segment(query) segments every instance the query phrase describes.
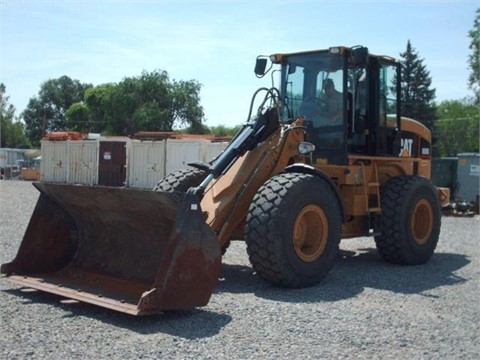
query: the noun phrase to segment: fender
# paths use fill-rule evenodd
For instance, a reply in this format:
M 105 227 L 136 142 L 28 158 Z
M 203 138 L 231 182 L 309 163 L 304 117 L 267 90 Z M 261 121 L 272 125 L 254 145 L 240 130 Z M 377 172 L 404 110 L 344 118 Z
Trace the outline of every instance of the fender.
M 302 163 L 296 163 L 285 167 L 284 172 L 292 173 L 296 172 L 298 173 L 309 174 L 320 177 L 326 181 L 330 186 L 332 190 L 335 195 L 340 206 L 341 212 L 341 216 L 343 220 L 342 222 L 345 222 L 345 218 L 343 204 L 341 200 L 340 194 L 337 187 L 330 177 L 325 173 L 315 168 L 310 165 Z

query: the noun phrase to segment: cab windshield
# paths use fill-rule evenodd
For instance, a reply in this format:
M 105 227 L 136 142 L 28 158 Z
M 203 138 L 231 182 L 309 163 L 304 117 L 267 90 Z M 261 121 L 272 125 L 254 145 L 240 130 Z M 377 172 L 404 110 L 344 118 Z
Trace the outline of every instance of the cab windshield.
M 284 114 L 292 119 L 301 115 L 305 117 L 306 124 L 309 141 L 314 143 L 318 149 L 338 149 L 343 147 L 344 119 L 344 112 L 345 102 L 343 94 L 344 74 L 344 57 L 340 55 L 334 55 L 327 52 L 319 53 L 292 55 L 282 65 L 282 79 L 285 108 Z

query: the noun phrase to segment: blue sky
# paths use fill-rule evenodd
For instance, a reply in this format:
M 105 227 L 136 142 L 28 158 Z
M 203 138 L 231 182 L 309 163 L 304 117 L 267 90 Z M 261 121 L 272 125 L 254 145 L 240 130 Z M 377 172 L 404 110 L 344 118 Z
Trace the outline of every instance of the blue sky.
M 430 72 L 438 101 L 463 98 L 472 94 L 467 86 L 469 45 L 468 31 L 472 29 L 476 8 L 480 7 L 480 1 L 290 1 L 246 0 L 242 1 L 80 0 L 0 0 L 0 82 L 5 84 L 10 103 L 16 107 L 17 116 L 24 110 L 30 98 L 37 95 L 42 82 L 65 75 L 82 82 L 97 85 L 109 82 L 120 82 L 124 77 L 140 75 L 142 71 L 167 70 L 171 79 L 182 80 L 195 79 L 202 84 L 201 103 L 204 107 L 207 125 L 236 126 L 245 121 L 253 92 L 259 87 L 270 85 L 270 76 L 260 80 L 252 73 L 256 55 L 326 48 L 337 45 L 365 45 L 374 54 L 388 55 L 397 58 L 410 40 Z

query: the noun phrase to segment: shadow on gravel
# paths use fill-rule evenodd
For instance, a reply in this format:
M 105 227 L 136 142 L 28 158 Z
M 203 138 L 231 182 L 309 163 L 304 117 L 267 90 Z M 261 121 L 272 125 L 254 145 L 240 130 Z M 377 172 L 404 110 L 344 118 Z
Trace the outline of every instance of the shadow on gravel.
M 336 264 L 321 284 L 310 288 L 298 289 L 288 289 L 275 287 L 259 278 L 249 266 L 223 264 L 221 277 L 213 295 L 221 293 L 251 293 L 261 298 L 278 301 L 296 303 L 308 303 L 329 302 L 352 298 L 367 288 L 371 288 L 405 294 L 419 294 L 431 297 L 428 291 L 443 286 L 452 286 L 468 281 L 454 273 L 471 262 L 466 256 L 448 253 L 436 253 L 427 264 L 416 266 L 403 266 L 388 264 L 382 260 L 375 249 L 367 248 L 355 252 L 342 251 Z M 202 309 L 194 309 L 186 311 L 170 311 L 163 314 L 143 317 L 136 317 L 84 303 L 61 303 L 62 298 L 56 295 L 38 291 L 27 291 L 20 289 L 8 289 L 3 292 L 22 298 L 22 302 L 25 307 L 38 303 L 55 307 L 63 312 L 65 318 L 85 317 L 142 334 L 163 333 L 191 340 L 215 336 L 233 319 L 228 315 Z
M 383 290 L 404 294 L 421 294 L 442 286 L 450 286 L 462 283 L 467 280 L 454 273 L 471 262 L 465 255 L 446 253 L 435 253 L 427 264 L 412 266 L 395 265 L 387 263 L 381 258 L 375 248 L 361 249 L 357 252 L 341 251 L 340 256 L 333 268 L 324 280 L 318 285 L 310 288 L 298 289 L 287 289 L 275 287 L 260 279 L 250 267 L 224 264 L 222 270 L 222 278 L 215 292 L 240 293 L 252 293 L 262 298 L 279 301 L 296 303 L 327 302 L 352 298 L 367 288 Z M 430 297 L 435 295 L 423 294 Z
M 63 298 L 57 295 L 29 289 L 9 289 L 2 292 L 22 298 L 22 303 L 28 312 L 28 306 L 35 304 L 43 304 L 54 307 L 58 310 L 59 317 L 63 314 L 63 318 L 74 319 L 80 317 L 84 317 L 141 334 L 151 334 L 162 333 L 191 340 L 204 338 L 213 336 L 219 333 L 232 319 L 229 315 L 217 313 L 201 309 L 169 311 L 162 314 L 137 317 L 85 303 L 77 302 L 62 303 Z
M 136 317 L 126 314 L 112 311 L 83 303 L 77 303 L 75 308 L 69 307 L 64 309 L 70 313 L 64 316 L 72 319 L 82 315 L 123 329 L 127 329 L 136 333 L 145 335 L 161 333 L 190 340 L 206 338 L 216 335 L 232 320 L 231 316 L 202 309 L 168 311 L 162 314 Z

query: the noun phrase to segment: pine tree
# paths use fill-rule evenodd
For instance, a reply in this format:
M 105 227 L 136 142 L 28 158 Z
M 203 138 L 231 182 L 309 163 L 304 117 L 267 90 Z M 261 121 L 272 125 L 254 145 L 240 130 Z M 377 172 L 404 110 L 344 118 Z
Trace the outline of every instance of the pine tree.
M 424 59 L 419 58 L 418 52 L 412 46 L 408 39 L 406 51 L 400 54 L 401 58 L 400 62 L 402 66 L 401 71 L 401 115 L 412 118 L 422 123 L 431 130 L 437 118 L 436 113 L 436 108 L 433 102 L 435 98 L 435 89 L 431 89 L 431 78 L 429 72 L 423 63 Z
M 469 32 L 468 34 L 471 39 L 471 42 L 469 48 L 473 51 L 469 57 L 468 62 L 471 71 L 468 79 L 468 83 L 469 87 L 473 90 L 475 98 L 476 105 L 480 105 L 480 7 L 476 11 L 476 15 L 473 28 Z

